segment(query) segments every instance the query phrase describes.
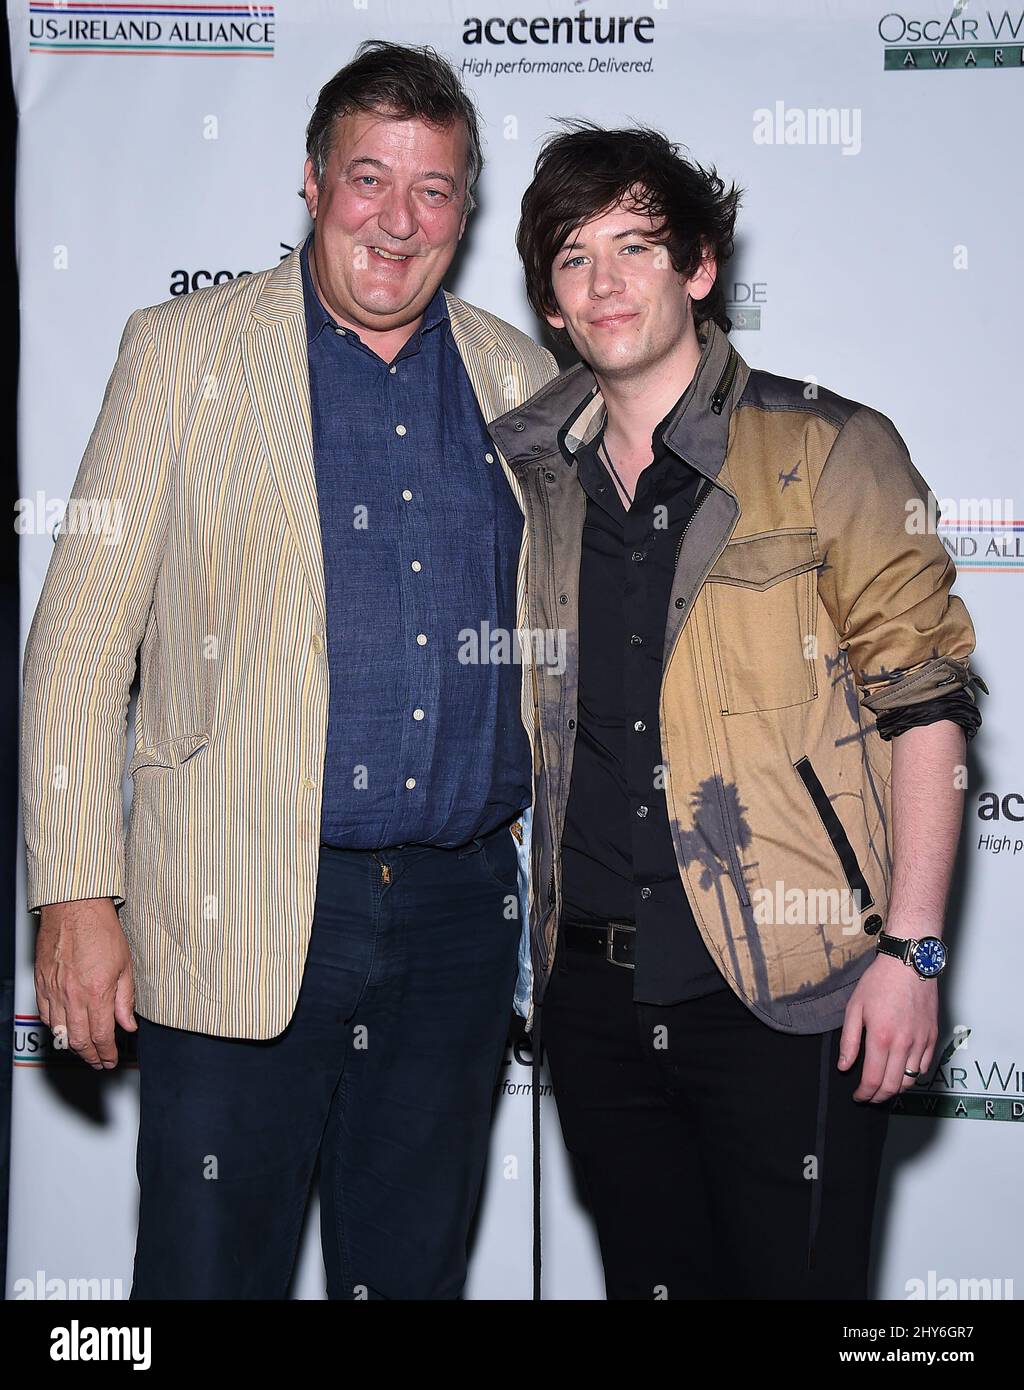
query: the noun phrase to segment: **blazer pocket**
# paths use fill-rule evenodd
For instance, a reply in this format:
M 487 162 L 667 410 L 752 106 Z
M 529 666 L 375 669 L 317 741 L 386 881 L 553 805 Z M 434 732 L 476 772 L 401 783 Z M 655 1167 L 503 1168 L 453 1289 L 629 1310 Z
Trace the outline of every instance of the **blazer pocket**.
M 813 657 L 817 615 L 816 571 L 820 563 L 816 532 L 808 527 L 762 533 L 728 543 L 705 581 L 713 656 L 723 716 L 790 707 L 813 699 L 817 696 L 816 667 Z
M 858 909 L 861 913 L 873 903 L 873 898 L 845 829 L 827 793 L 823 787 L 809 759 L 805 756 L 792 766 L 803 782 L 825 831 L 841 863 L 848 885 L 856 897 Z
M 128 768 L 128 775 L 133 776 L 139 769 L 148 767 L 177 768 L 209 744 L 209 735 L 201 733 L 180 736 L 170 740 L 163 741 L 151 747 L 136 747 Z

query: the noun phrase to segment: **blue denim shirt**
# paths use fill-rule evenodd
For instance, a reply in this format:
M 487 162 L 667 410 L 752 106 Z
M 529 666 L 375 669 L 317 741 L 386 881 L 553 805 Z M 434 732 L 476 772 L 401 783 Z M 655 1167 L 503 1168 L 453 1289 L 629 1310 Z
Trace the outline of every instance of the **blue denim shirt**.
M 315 470 L 323 547 L 330 693 L 321 839 L 339 848 L 376 849 L 407 843 L 454 847 L 498 827 L 530 804 L 531 757 L 520 714 L 522 666 L 491 660 L 495 628 L 513 634 L 516 624 L 515 582 L 524 520 L 502 470 L 454 339 L 442 288 L 431 299 L 420 326 L 389 365 L 330 316 L 315 293 L 308 264 L 312 233 L 300 256 L 306 317 Z

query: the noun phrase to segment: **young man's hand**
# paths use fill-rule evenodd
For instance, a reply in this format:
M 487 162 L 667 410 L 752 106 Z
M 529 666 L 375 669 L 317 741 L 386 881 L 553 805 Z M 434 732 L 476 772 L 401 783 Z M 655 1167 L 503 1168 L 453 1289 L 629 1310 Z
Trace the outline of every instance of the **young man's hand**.
M 882 1102 L 913 1086 L 917 1078 L 905 1076 L 906 1069 L 925 1074 L 930 1067 L 938 1033 L 938 980 L 925 980 L 897 958 L 879 955 L 861 977 L 848 1002 L 840 1042 L 839 1070 L 850 1070 L 860 1051 L 862 1030 L 866 1030 L 862 1076 L 853 1098 L 858 1101 Z

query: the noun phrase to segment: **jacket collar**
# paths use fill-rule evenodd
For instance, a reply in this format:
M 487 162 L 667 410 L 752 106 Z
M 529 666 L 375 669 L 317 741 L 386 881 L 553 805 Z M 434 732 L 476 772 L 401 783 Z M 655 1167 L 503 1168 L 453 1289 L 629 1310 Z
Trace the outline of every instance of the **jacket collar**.
M 750 370 L 731 343 L 727 334 L 711 321 L 698 326 L 701 355 L 693 377 L 667 423 L 663 437 L 669 448 L 710 480 L 716 479 L 725 459 L 731 410 L 744 388 Z M 607 410 L 592 370 L 582 362 L 557 376 L 522 406 L 506 413 L 489 426 L 490 433 L 513 469 L 554 454 L 571 456 L 600 430 Z

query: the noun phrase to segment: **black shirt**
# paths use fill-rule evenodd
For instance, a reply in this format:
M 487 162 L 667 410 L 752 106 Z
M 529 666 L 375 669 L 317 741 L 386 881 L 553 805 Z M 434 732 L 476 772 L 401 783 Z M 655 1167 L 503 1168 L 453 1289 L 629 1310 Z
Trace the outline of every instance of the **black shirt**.
M 662 433 L 676 406 L 653 433 L 653 461 L 641 474 L 628 512 L 598 452 L 601 435 L 577 450 L 578 477 L 587 496 L 579 583 L 579 675 L 576 741 L 562 846 L 563 921 L 617 920 L 637 923 L 634 999 L 650 1003 L 673 1003 L 728 988 L 701 938 L 681 882 L 669 822 L 662 767 L 659 712 L 665 630 L 677 553 L 704 479 L 663 444 Z

